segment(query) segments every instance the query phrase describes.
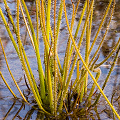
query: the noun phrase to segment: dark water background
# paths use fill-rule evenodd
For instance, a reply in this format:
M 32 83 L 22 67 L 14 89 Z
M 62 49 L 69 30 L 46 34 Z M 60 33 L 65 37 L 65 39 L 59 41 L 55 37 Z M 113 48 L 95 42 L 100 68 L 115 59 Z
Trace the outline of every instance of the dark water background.
M 19 82 L 19 85 L 26 95 L 29 94 L 26 87 L 24 79 L 24 73 L 21 68 L 22 68 L 20 62 L 18 58 L 11 42 L 6 31 L 2 21 L 0 17 L 0 36 L 4 45 L 5 50 L 10 68 L 17 82 Z M 104 59 L 109 53 L 113 48 L 115 44 L 118 40 L 120 36 L 120 13 L 119 15 L 120 7 L 120 1 L 116 0 L 116 5 L 115 10 L 110 26 L 109 32 L 106 37 L 102 47 L 100 51 L 100 55 L 99 59 L 97 63 L 98 63 Z M 120 99 L 116 100 L 120 94 L 120 80 L 119 82 L 120 76 L 120 56 L 119 56 L 115 67 L 114 70 L 111 75 L 106 87 L 104 91 L 110 101 L 114 93 L 113 100 L 114 100 L 113 104 L 118 113 L 120 113 Z M 27 55 L 36 80 L 37 81 L 39 82 L 38 78 L 37 67 L 35 56 L 35 54 L 33 50 L 27 33 L 25 28 L 23 20 L 21 16 L 20 20 L 21 34 L 21 38 L 23 41 L 25 50 Z M 14 103 L 14 99 L 9 91 L 6 87 L 1 78 L 0 79 L 0 120 L 2 120 L 7 114 L 7 113 L 11 107 Z M 28 105 L 22 106 L 22 102 L 17 101 L 16 102 L 10 113 L 8 115 L 6 119 L 9 120 L 15 119 L 16 120 L 27 118 L 28 112 L 32 113 L 30 119 L 33 120 L 37 118 L 37 111 L 33 110 L 32 110 L 31 106 Z M 94 38 L 95 34 L 96 33 L 102 18 L 104 14 L 109 1 L 110 0 L 95 0 L 93 22 L 91 39 L 91 43 Z M 94 119 L 104 119 L 108 120 L 112 119 L 112 112 L 110 108 L 107 104 L 105 100 L 101 97 L 96 110 L 91 110 L 90 116 L 93 116 Z M 62 62 L 64 58 L 64 54 L 68 36 L 68 32 L 66 27 L 65 25 L 66 23 L 63 14 L 62 22 L 60 30 L 58 45 L 58 51 L 61 63 L 63 63 Z M 17 96 L 21 97 L 20 96 L 10 76 L 5 63 L 4 57 L 1 50 L 0 51 L 0 70 L 8 83 Z M 113 60 L 114 56 L 114 54 L 112 59 L 112 57 L 105 63 L 100 67 L 102 72 L 102 74 L 100 78 L 99 79 L 98 83 L 102 86 L 103 83 L 105 79 L 110 68 L 110 66 L 109 62 Z M 27 6 L 31 15 L 34 26 L 36 26 L 35 19 L 35 2 L 33 1 L 26 1 Z M 94 53 L 94 52 L 99 44 L 104 34 L 108 20 L 106 20 L 98 37 L 94 48 L 91 54 L 91 57 Z M 16 18 L 16 7 L 15 0 L 8 0 L 8 5 L 10 8 L 15 22 Z M 84 0 L 81 0 L 81 2 L 79 6 L 73 30 L 75 31 L 79 18 L 80 17 L 82 8 L 83 8 Z M 69 20 L 71 20 L 71 16 L 72 8 L 71 0 L 67 0 L 66 3 L 68 16 Z M 40 33 L 40 50 L 42 62 L 43 62 L 44 45 Z M 81 52 L 83 57 L 84 57 L 85 40 L 83 40 L 81 48 Z M 0 0 L 0 5 L 2 9 L 4 14 L 6 15 L 6 14 L 3 2 L 4 1 Z M 88 88 L 90 88 L 93 82 L 90 77 L 89 83 L 90 82 Z M 57 4 L 59 7 L 60 2 L 61 1 L 57 0 Z M 76 4 L 77 0 L 73 0 L 74 4 Z M 81 26 L 81 30 L 84 23 L 84 20 Z M 8 20 L 7 15 L 6 17 L 7 22 Z M 30 99 L 32 99 L 32 95 L 31 94 Z M 20 107 L 21 108 L 20 113 L 19 111 Z M 52 1 L 52 5 L 54 4 Z M 51 13 L 51 17 L 53 17 L 52 15 Z M 109 15 L 107 18 L 109 19 Z M 13 32 L 14 38 L 15 36 Z M 80 30 L 79 35 L 81 32 Z M 98 91 L 96 94 L 99 93 Z M 18 111 L 19 113 L 17 114 Z

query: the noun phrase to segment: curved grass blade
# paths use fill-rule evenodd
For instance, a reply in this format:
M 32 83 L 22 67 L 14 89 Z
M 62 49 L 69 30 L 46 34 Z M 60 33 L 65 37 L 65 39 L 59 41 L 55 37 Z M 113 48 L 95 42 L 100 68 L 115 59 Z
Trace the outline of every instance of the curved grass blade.
M 14 39 L 10 30 L 9 26 L 8 26 L 3 14 L 1 8 L 0 9 L 0 14 L 1 16 L 7 31 L 10 37 L 16 51 L 20 59 L 21 60 L 21 58 L 18 47 Z M 22 47 L 23 52 L 27 65 L 31 75 L 31 77 L 33 81 L 35 88 L 35 89 L 37 88 L 35 82 L 31 69 L 29 65 L 28 60 L 25 53 L 23 46 Z M 16 35 L 18 35 L 17 30 L 15 27 L 16 31 Z M 40 99 L 39 94 L 38 96 L 39 97 L 39 101 Z M 37 91 L 37 95 L 38 93 L 38 91 L 36 90 Z M 12 17 L 11 18 L 12 20 Z M 23 61 L 21 61 L 21 62 L 22 62 Z
M 27 102 L 27 101 L 21 90 L 18 85 L 14 77 L 13 76 L 13 75 L 10 69 L 8 64 L 6 55 L 3 47 L 1 39 L 0 38 L 0 42 L 2 49 L 5 59 L 8 70 L 17 88 L 24 101 Z
M 102 87 L 102 89 L 103 91 L 107 83 L 112 72 L 114 67 L 119 54 L 120 50 L 120 44 L 117 51 L 116 50 L 116 55 L 112 64 L 109 72 L 106 78 Z M 100 92 L 96 100 L 92 106 L 95 106 L 98 102 L 100 98 L 101 95 Z
M 118 47 L 120 42 L 120 37 L 118 41 L 116 44 L 113 49 L 109 54 L 103 61 L 96 65 L 95 66 L 94 68 L 97 68 L 98 67 L 107 61 L 112 55 Z
M 84 66 L 93 80 L 96 85 L 105 99 L 108 103 L 111 108 L 118 118 L 119 120 L 120 118 L 120 117 L 118 113 L 116 111 L 112 105 L 109 101 L 108 99 L 102 90 L 99 85 L 96 81 L 94 77 L 87 66 L 82 57 L 81 54 L 80 54 L 78 49 L 76 45 L 73 37 L 70 29 L 67 17 L 66 13 L 65 0 L 64 1 L 64 7 L 65 11 L 64 9 L 65 14 L 66 22 L 68 29 L 70 35 L 75 48 L 77 53 L 81 60 Z M 93 4 L 93 0 L 92 0 L 92 2 Z
M 15 98 L 17 99 L 16 95 L 14 93 L 4 78 L 0 70 L 0 75 L 4 82 L 7 87 L 11 93 L 14 97 Z

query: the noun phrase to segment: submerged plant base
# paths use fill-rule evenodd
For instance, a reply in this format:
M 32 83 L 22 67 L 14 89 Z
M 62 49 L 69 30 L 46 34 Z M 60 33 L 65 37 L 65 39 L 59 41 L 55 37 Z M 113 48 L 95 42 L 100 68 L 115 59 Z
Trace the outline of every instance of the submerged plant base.
M 40 119 L 40 120 L 43 119 L 60 120 L 63 119 L 61 120 L 69 119 L 67 120 L 71 119 L 86 118 L 90 118 L 89 115 L 90 117 L 90 112 L 85 110 L 85 108 L 76 108 L 75 107 L 74 112 L 66 113 L 66 111 L 64 110 L 58 115 L 55 116 L 46 114 L 46 113 L 40 110 L 38 105 L 34 103 L 30 103 L 32 104 L 30 106 L 25 103 L 15 99 L 14 99 L 9 102 L 11 102 L 11 106 L 10 104 L 9 106 L 6 113 L 5 112 L 4 118 L 1 119 L 5 120 L 7 118 L 12 117 L 12 120 L 13 118 L 18 119 L 16 118 L 21 119 L 27 120 L 31 118 L 32 119 L 37 119 L 35 120 Z M 45 108 L 50 107 L 46 105 Z M 95 115 L 91 116 L 94 117 L 94 116 Z M 16 109 L 15 111 L 13 110 Z M 48 110 L 47 108 L 46 110 Z M 11 115 L 12 112 L 12 116 Z
M 26 96 L 24 97 L 29 98 L 29 103 L 31 104 L 27 104 L 23 101 L 22 103 L 21 99 L 12 99 L 10 103 L 12 104 L 10 105 L 9 106 L 9 110 L 7 110 L 7 112 L 4 116 L 3 120 L 7 118 L 8 117 L 9 119 L 9 114 L 10 116 L 12 111 L 13 118 L 17 118 L 27 120 L 31 118 L 32 119 L 37 119 L 35 120 L 43 119 L 60 120 L 83 119 L 100 119 L 100 115 L 103 113 L 104 114 L 106 114 L 107 118 L 113 118 L 113 114 L 111 110 L 107 108 L 105 108 L 100 112 L 98 112 L 100 105 L 92 106 L 92 104 L 89 100 L 89 104 L 88 105 L 87 97 L 88 96 L 84 97 L 84 99 L 82 103 L 78 102 L 76 106 L 75 107 L 74 104 L 78 94 L 77 93 L 73 96 L 71 101 L 70 102 L 69 104 L 68 99 L 70 98 L 67 98 L 65 104 L 64 102 L 64 106 L 65 106 L 61 112 L 58 112 L 56 116 L 52 115 L 49 115 L 44 112 L 43 111 L 39 109 L 39 107 L 34 99 L 34 97 L 30 96 L 33 94 L 26 94 L 29 92 L 23 94 Z M 45 105 L 45 104 L 43 105 L 45 110 L 51 112 L 49 105 Z M 94 99 L 92 100 L 90 100 L 94 103 L 95 100 L 98 95 L 98 94 L 95 93 L 94 95 Z M 14 111 L 14 109 L 17 109 L 17 111 Z M 72 107 L 74 106 L 74 108 Z M 59 107 L 59 104 L 58 105 Z M 22 114 L 23 113 L 25 114 Z
M 107 108 L 105 108 L 100 112 L 98 112 L 100 105 L 94 107 L 88 108 L 85 104 L 85 102 L 82 103 L 76 106 L 75 107 L 71 112 L 70 110 L 68 114 L 65 109 L 58 115 L 54 116 L 55 115 L 49 115 L 39 109 L 39 107 L 34 100 L 31 100 L 31 105 L 29 105 L 25 103 L 20 101 L 20 100 L 13 99 L 10 101 L 11 105 L 10 104 L 8 108 L 9 108 L 2 119 L 5 120 L 7 118 L 9 118 L 9 116 L 13 118 L 20 119 L 28 120 L 29 119 L 34 119 L 39 120 L 43 119 L 48 120 L 48 119 L 53 120 L 65 120 L 84 119 L 82 120 L 87 119 L 101 119 L 100 115 L 103 113 L 104 114 L 106 114 L 106 118 L 104 115 L 104 119 L 113 118 L 113 114 L 111 110 Z M 50 106 L 45 105 L 44 107 L 46 108 Z M 12 117 L 11 115 L 12 112 Z M 47 108 L 46 110 L 48 110 Z M 14 110 L 15 109 L 17 110 Z

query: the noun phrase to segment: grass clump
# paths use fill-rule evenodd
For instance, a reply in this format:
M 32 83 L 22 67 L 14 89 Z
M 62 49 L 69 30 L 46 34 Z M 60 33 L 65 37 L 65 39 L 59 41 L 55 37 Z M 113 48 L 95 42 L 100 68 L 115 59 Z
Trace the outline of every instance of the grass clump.
M 47 114 L 56 116 L 64 110 L 68 114 L 75 110 L 76 106 L 82 103 L 85 98 L 84 97 L 85 94 L 88 94 L 88 88 L 87 90 L 88 82 L 88 76 L 90 76 L 94 82 L 85 103 L 89 109 L 96 105 L 101 95 L 101 93 L 117 117 L 120 119 L 120 117 L 106 96 L 103 91 L 106 84 L 112 71 L 118 56 L 119 51 L 119 47 L 120 38 L 114 47 L 113 51 L 100 63 L 96 65 L 96 63 L 99 57 L 99 51 L 101 47 L 107 33 L 112 17 L 115 5 L 115 0 L 110 0 L 106 10 L 99 26 L 92 44 L 90 44 L 92 28 L 93 8 L 94 4 L 94 0 L 86 0 L 83 7 L 75 32 L 73 31 L 74 23 L 80 1 L 78 0 L 76 6 L 71 0 L 73 10 L 72 13 L 72 17 L 71 21 L 68 21 L 65 0 L 61 0 L 59 8 L 58 17 L 56 10 L 57 6 L 56 4 L 56 0 L 54 0 L 54 8 L 53 17 L 51 17 L 51 0 L 49 0 L 46 2 L 43 0 L 38 1 L 38 0 L 35 1 L 36 5 L 36 28 L 34 28 L 31 17 L 24 0 L 16 0 L 16 23 L 14 22 L 9 8 L 7 4 L 6 0 L 4 0 L 4 4 L 11 24 L 13 28 L 16 38 L 14 38 L 12 34 L 9 26 L 0 7 L 0 16 L 3 21 L 9 36 L 18 56 L 28 81 L 29 81 L 28 85 L 29 85 L 32 92 L 37 105 L 38 105 L 39 109 L 43 111 Z M 20 34 L 20 26 L 19 28 L 20 20 L 19 22 L 20 16 L 20 12 L 21 12 L 23 20 L 33 47 L 36 57 L 37 61 L 40 85 L 37 84 L 33 73 L 29 63 L 28 58 L 24 49 Z M 63 15 L 65 16 L 66 24 L 68 31 L 69 35 L 68 37 L 64 60 L 62 66 L 60 61 L 57 49 L 58 39 L 60 28 L 62 16 Z M 116 52 L 116 55 L 110 70 L 105 80 L 103 87 L 101 88 L 97 82 L 101 74 L 100 66 L 109 59 L 114 52 Z M 97 39 L 99 33 L 109 11 L 111 12 L 110 18 L 104 35 L 94 55 L 90 59 L 90 55 L 93 48 Z M 14 78 L 9 66 L 7 60 L 3 46 L 1 40 L 0 41 L 8 69 L 13 80 L 23 99 L 26 103 L 30 104 L 25 97 Z M 39 48 L 40 48 L 39 38 L 40 31 L 41 29 L 42 39 L 44 43 L 44 64 L 42 64 L 40 54 Z M 93 94 L 96 86 L 97 86 L 100 92 L 96 100 L 93 104 L 90 104 L 90 101 Z M 84 60 L 80 53 L 81 44 L 84 38 L 86 39 L 85 50 L 85 57 Z M 83 18 L 86 13 L 85 21 L 78 41 L 76 40 Z M 15 98 L 18 98 L 11 89 L 5 80 L 1 72 L 0 73 L 2 78 L 8 88 Z M 72 84 L 71 80 L 72 76 L 75 68 L 76 68 L 76 79 Z M 84 114 L 85 113 L 84 109 L 81 109 L 80 114 Z M 51 21 L 53 21 L 54 26 L 52 27 Z M 81 67 L 79 66 L 80 62 L 83 63 Z M 93 76 L 92 72 L 96 72 Z

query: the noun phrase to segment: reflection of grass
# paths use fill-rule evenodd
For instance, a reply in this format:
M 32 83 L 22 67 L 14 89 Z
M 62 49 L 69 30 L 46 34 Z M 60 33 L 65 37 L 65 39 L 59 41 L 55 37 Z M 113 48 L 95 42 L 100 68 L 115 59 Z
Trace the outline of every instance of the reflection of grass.
M 110 8 L 112 0 L 109 3 L 99 27 L 97 31 L 94 40 L 90 46 L 90 38 L 92 30 L 92 26 L 93 10 L 94 0 L 92 0 L 89 4 L 89 0 L 85 1 L 84 5 L 75 33 L 73 31 L 74 22 L 80 0 L 78 0 L 76 7 L 72 2 L 73 11 L 72 14 L 71 27 L 69 24 L 67 17 L 67 12 L 65 2 L 65 0 L 61 0 L 58 16 L 56 20 L 56 4 L 54 4 L 54 16 L 53 20 L 51 20 L 50 16 L 51 6 L 51 0 L 48 0 L 47 4 L 42 0 L 40 1 L 36 0 L 36 23 L 37 25 L 35 31 L 26 5 L 24 0 L 17 0 L 16 19 L 16 25 L 14 23 L 8 6 L 6 0 L 4 0 L 5 7 L 10 21 L 14 31 L 16 35 L 16 41 L 11 32 L 10 28 L 6 21 L 1 9 L 0 10 L 0 14 L 5 26 L 11 40 L 17 53 L 28 80 L 30 88 L 38 105 L 41 110 L 48 114 L 54 114 L 55 116 L 59 113 L 64 109 L 66 110 L 66 113 L 73 111 L 77 104 L 83 103 L 84 96 L 87 92 L 88 79 L 88 75 L 90 75 L 94 82 L 91 89 L 86 102 L 85 103 L 89 109 L 95 105 L 96 105 L 98 101 L 101 94 L 102 94 L 117 117 L 120 118 L 118 114 L 113 107 L 105 95 L 103 91 L 104 87 L 101 89 L 97 82 L 101 73 L 99 66 L 106 62 L 109 57 L 117 50 L 116 55 L 110 70 L 105 81 L 104 86 L 105 86 L 111 73 L 116 61 L 119 52 L 118 45 L 119 47 L 120 38 L 115 46 L 113 51 L 109 54 L 107 58 L 97 65 L 95 64 L 99 57 L 98 53 L 101 47 L 107 33 L 113 13 L 115 4 L 115 0 L 112 8 L 111 13 L 110 19 L 107 25 L 106 31 L 93 57 L 90 60 L 90 54 L 93 48 L 99 33 L 101 29 Z M 40 86 L 36 84 L 36 82 L 33 74 L 27 57 L 20 37 L 19 18 L 19 13 L 20 9 L 22 14 L 26 28 L 28 33 L 34 50 L 36 54 L 40 84 Z M 66 25 L 68 29 L 69 35 L 64 59 L 63 63 L 63 67 L 62 67 L 58 57 L 57 44 L 61 22 L 62 14 L 64 10 L 64 12 L 66 21 Z M 44 40 L 44 55 L 45 71 L 43 71 L 43 66 L 41 62 L 40 54 L 39 49 L 39 25 L 40 23 L 40 28 L 42 32 L 43 42 Z M 24 101 L 30 104 L 26 99 L 24 95 L 15 80 L 10 70 L 1 40 L 0 41 L 5 58 L 7 66 L 12 78 L 22 97 Z M 94 91 L 96 85 L 100 91 L 100 93 L 96 101 L 93 105 L 89 104 Z M 85 33 L 86 33 L 85 59 L 85 61 L 82 57 L 80 51 L 80 47 Z M 86 16 L 83 28 L 77 45 L 76 40 L 78 33 L 86 9 Z M 76 78 L 74 82 L 70 86 L 71 79 L 73 72 L 75 68 L 77 68 L 76 73 L 77 73 Z M 11 92 L 16 99 L 18 97 L 13 93 L 11 89 L 5 80 L 1 72 L 0 74 L 6 85 Z M 50 21 L 55 21 L 54 22 L 54 27 L 52 30 L 51 26 Z M 80 111 L 81 115 L 85 113 L 84 108 Z M 83 63 L 82 68 L 79 67 L 80 61 Z M 96 72 L 95 78 L 91 72 L 91 71 Z M 73 103 L 72 100 L 73 96 L 75 98 Z M 46 104 L 48 108 L 46 110 Z M 75 55 L 72 54 L 75 53 Z M 35 32 L 36 29 L 36 34 Z

